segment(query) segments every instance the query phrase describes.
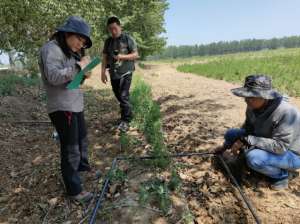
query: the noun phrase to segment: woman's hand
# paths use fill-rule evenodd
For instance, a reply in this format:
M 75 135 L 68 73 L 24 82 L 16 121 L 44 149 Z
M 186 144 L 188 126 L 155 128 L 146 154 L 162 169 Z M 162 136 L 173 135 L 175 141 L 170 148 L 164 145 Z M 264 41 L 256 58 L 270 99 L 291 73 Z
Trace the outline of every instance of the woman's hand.
M 92 73 L 90 70 L 89 72 L 87 72 L 84 74 L 86 79 L 89 79 L 91 77 Z
M 76 63 L 82 68 L 80 69 L 84 69 L 90 62 L 90 57 L 89 56 L 85 56 L 83 57 L 82 57 L 80 61 Z

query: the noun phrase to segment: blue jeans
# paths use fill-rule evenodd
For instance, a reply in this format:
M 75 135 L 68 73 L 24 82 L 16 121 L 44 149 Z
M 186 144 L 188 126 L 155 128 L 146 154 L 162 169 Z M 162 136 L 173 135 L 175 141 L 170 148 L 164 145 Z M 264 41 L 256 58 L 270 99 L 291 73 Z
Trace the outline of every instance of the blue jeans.
M 294 170 L 300 168 L 300 156 L 296 154 L 289 150 L 282 154 L 277 154 L 265 151 L 265 150 L 254 148 L 245 153 L 247 163 L 250 168 L 256 171 L 274 179 L 283 179 L 288 177 L 288 170 Z M 245 135 L 246 133 L 244 129 L 229 129 L 224 136 L 225 140 L 225 145 L 230 146 L 239 138 Z

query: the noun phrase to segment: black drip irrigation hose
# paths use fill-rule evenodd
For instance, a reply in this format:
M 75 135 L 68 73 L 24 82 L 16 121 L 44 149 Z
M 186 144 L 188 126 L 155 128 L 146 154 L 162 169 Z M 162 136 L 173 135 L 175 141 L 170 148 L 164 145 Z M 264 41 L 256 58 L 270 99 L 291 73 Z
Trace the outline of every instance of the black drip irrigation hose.
M 103 185 L 100 196 L 98 198 L 95 206 L 92 213 L 91 217 L 89 221 L 89 224 L 94 224 L 96 220 L 97 212 L 101 207 L 102 204 L 101 204 L 104 199 L 108 186 L 110 179 L 111 174 L 116 167 L 118 160 L 118 158 L 115 158 L 112 163 L 111 167 Z
M 234 184 L 238 190 L 243 200 L 247 206 L 254 218 L 257 224 L 261 224 L 261 222 L 255 210 L 247 196 L 244 193 L 241 188 L 236 179 L 232 174 L 229 167 L 228 166 L 224 160 L 222 155 L 217 155 L 218 158 L 221 162 L 227 173 Z
M 15 124 L 19 125 L 17 124 L 28 125 L 44 125 L 42 124 L 47 125 L 52 125 L 51 121 L 44 121 L 36 120 L 38 121 L 31 120 L 33 121 L 19 121 L 7 122 L 10 124 Z
M 232 174 L 228 166 L 224 160 L 221 154 L 217 154 L 212 152 L 197 152 L 193 153 L 185 153 L 173 154 L 166 156 L 162 156 L 165 157 L 178 158 L 183 157 L 198 156 L 202 157 L 203 156 L 216 156 L 221 162 L 227 173 L 232 181 L 236 187 L 243 200 L 247 206 L 255 220 L 257 224 L 261 224 L 261 222 L 257 215 L 255 210 L 247 196 L 245 195 L 240 186 L 235 178 Z M 92 212 L 89 222 L 89 224 L 95 224 L 98 210 L 101 209 L 102 204 L 100 204 L 104 201 L 106 192 L 107 190 L 110 179 L 111 173 L 116 168 L 117 164 L 118 161 L 125 160 L 139 160 L 152 159 L 161 158 L 161 156 L 141 156 L 139 157 L 116 157 L 113 161 L 110 169 L 108 175 L 107 175 L 101 191 L 101 193 L 98 198 L 95 206 Z
M 182 157 L 199 156 L 204 156 L 215 155 L 215 153 L 211 152 L 196 152 L 192 153 L 182 153 L 174 154 L 163 156 L 149 156 L 131 157 L 117 157 L 118 160 L 142 160 L 149 159 L 166 158 L 177 158 Z

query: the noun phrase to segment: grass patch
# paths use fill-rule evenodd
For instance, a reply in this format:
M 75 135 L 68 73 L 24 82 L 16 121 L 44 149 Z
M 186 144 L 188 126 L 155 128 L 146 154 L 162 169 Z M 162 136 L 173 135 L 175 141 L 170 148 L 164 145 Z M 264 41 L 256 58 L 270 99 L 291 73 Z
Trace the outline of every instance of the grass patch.
M 192 73 L 216 79 L 220 79 L 232 82 L 243 82 L 246 76 L 250 74 L 265 74 L 271 76 L 273 80 L 274 87 L 284 93 L 295 96 L 300 96 L 300 62 L 299 64 L 300 56 L 300 49 L 290 49 L 286 50 L 281 50 L 238 54 L 217 57 L 212 61 L 206 63 L 184 64 L 177 67 L 178 71 Z
M 0 96 L 4 96 L 13 95 L 15 91 L 18 86 L 22 86 L 27 87 L 37 85 L 39 82 L 39 78 L 36 76 L 31 77 L 15 75 L 1 75 L 0 78 Z

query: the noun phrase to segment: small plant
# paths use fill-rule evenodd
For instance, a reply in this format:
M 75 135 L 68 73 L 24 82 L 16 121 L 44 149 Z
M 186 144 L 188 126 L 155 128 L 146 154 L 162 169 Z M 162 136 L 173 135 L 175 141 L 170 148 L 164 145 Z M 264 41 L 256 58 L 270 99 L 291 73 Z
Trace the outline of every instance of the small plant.
M 139 201 L 143 206 L 147 203 L 152 203 L 156 205 L 165 214 L 167 214 L 170 208 L 171 204 L 171 202 L 169 194 L 169 190 L 165 181 L 157 178 L 155 178 L 155 179 L 147 181 L 142 184 L 140 188 L 139 195 Z
M 121 183 L 127 180 L 127 176 L 125 172 L 117 168 L 118 169 L 113 170 L 109 175 L 109 179 L 113 182 L 121 182 Z
M 135 137 L 132 137 L 131 135 L 130 141 L 130 145 L 133 146 L 137 146 L 143 143 L 142 142 L 140 139 L 139 139 Z
M 171 192 L 179 190 L 180 187 L 182 182 L 180 178 L 175 169 L 172 170 L 170 181 L 166 181 L 158 178 L 154 178 L 143 183 L 141 185 L 139 192 L 139 202 L 144 205 L 147 203 L 150 203 L 155 205 L 165 214 L 167 214 L 171 206 L 170 193 Z
M 120 142 L 121 148 L 126 150 L 127 149 L 129 148 L 130 144 L 130 138 L 128 134 L 126 133 L 121 132 L 120 138 Z
M 142 143 L 141 142 L 141 141 L 135 137 L 133 136 L 128 135 L 130 134 L 124 133 L 122 132 L 120 135 L 120 140 L 121 148 L 124 150 L 126 150 L 132 147 L 134 147 Z
M 181 178 L 179 176 L 176 170 L 174 168 L 171 173 L 171 177 L 169 182 L 168 184 L 168 188 L 172 191 L 178 191 L 180 188 L 182 184 Z
M 193 215 L 190 211 L 185 211 L 187 212 L 184 212 L 182 219 L 183 223 L 186 224 L 194 224 L 194 219 L 195 219 Z

